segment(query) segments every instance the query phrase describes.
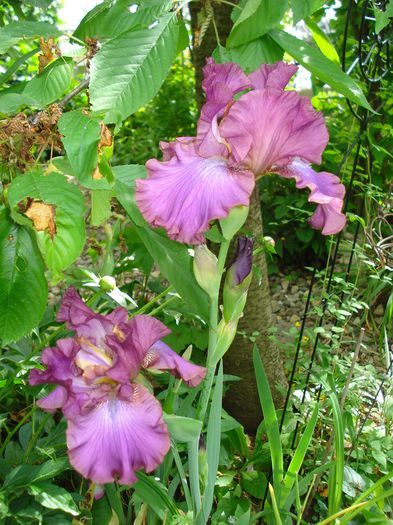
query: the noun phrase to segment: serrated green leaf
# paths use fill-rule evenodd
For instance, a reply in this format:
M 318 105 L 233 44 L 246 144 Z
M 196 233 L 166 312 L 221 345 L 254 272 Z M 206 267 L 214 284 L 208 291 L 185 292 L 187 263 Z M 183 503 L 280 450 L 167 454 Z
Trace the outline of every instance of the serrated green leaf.
M 373 111 L 366 99 L 364 94 L 356 82 L 342 71 L 338 65 L 328 59 L 317 49 L 282 30 L 275 29 L 269 33 L 275 41 L 291 55 L 296 60 L 318 78 L 329 85 L 335 90 L 353 102 L 371 111 Z
M 151 1 L 146 5 L 140 5 L 134 13 L 129 10 L 130 0 L 119 0 L 114 3 L 104 2 L 96 6 L 89 12 L 84 17 L 74 32 L 74 36 L 81 40 L 86 40 L 86 38 L 96 38 L 100 40 L 111 39 L 126 31 L 138 26 L 147 27 L 152 23 L 167 10 L 171 2 L 160 0 Z M 137 5 L 136 1 L 133 5 Z
M 309 16 L 322 7 L 326 0 L 291 0 L 291 6 L 293 14 L 293 23 L 296 24 L 301 20 Z
M 45 38 L 54 37 L 58 36 L 62 34 L 54 25 L 46 22 L 38 22 L 25 21 L 21 22 L 13 22 L 5 26 L 0 28 L 0 54 L 5 53 L 9 48 L 17 43 L 21 40 L 32 39 L 41 36 Z
M 47 284 L 44 273 L 45 269 L 43 261 L 35 240 L 31 232 L 12 221 L 7 212 L 4 208 L 0 213 L 0 339 L 4 345 L 18 339 L 37 326 L 44 313 L 47 301 L 48 291 Z
M 70 493 L 63 488 L 48 482 L 29 485 L 28 490 L 29 494 L 33 495 L 36 501 L 46 508 L 53 509 L 58 509 L 75 516 L 79 515 L 80 512 Z
M 119 115 L 123 120 L 146 103 L 157 93 L 169 70 L 177 51 L 178 33 L 178 25 L 175 12 L 164 16 L 154 25 L 148 29 L 139 29 L 127 31 L 103 44 L 101 48 L 91 62 L 90 98 L 93 111 L 106 113 L 105 122 L 116 123 Z
M 100 141 L 101 131 L 100 125 L 98 119 L 86 114 L 81 110 L 76 110 L 70 112 L 64 113 L 59 120 L 58 125 L 59 131 L 63 136 L 62 141 L 74 174 L 82 185 L 91 189 L 110 189 L 111 186 L 106 178 L 93 180 L 93 174 L 98 162 L 98 145 Z
M 284 51 L 268 34 L 251 41 L 243 45 L 227 49 L 221 46 L 217 47 L 213 53 L 213 56 L 217 63 L 234 62 L 240 65 L 247 74 L 257 69 L 261 64 L 268 63 L 273 63 L 282 60 Z
M 82 251 L 85 240 L 84 214 L 85 208 L 83 196 L 77 186 L 68 182 L 63 175 L 53 172 L 46 176 L 38 172 L 30 172 L 21 177 L 15 178 L 9 188 L 8 196 L 14 219 L 25 224 L 33 225 L 28 218 L 20 213 L 18 203 L 28 198 L 54 206 L 55 210 L 54 220 L 56 229 L 52 239 L 49 231 L 36 231 L 37 241 L 47 265 L 53 272 L 58 273 L 75 261 Z
M 46 67 L 42 73 L 31 80 L 27 83 L 23 92 L 23 95 L 34 100 L 36 106 L 43 107 L 59 99 L 63 93 L 67 90 L 70 85 L 73 73 L 73 62 L 71 58 L 67 58 L 61 57 L 56 60 Z
M 171 240 L 157 231 L 151 229 L 143 218 L 137 206 L 134 196 L 136 179 L 146 177 L 146 167 L 137 165 L 115 166 L 113 170 L 115 177 L 115 192 L 117 198 L 135 224 L 139 235 L 150 254 L 158 265 L 162 273 L 174 287 L 185 302 L 199 315 L 206 320 L 208 316 L 208 309 L 207 296 L 198 285 L 195 279 L 192 268 L 192 260 L 188 252 L 187 246 Z
M 266 34 L 271 29 L 275 27 L 281 20 L 287 8 L 288 0 L 247 0 L 228 37 L 226 45 L 229 49 L 246 43 Z
M 325 56 L 330 60 L 340 65 L 340 60 L 337 52 L 333 45 L 330 41 L 328 37 L 322 30 L 314 21 L 309 18 L 305 19 L 305 21 L 307 26 L 310 30 L 312 34 L 314 40 L 318 47 Z

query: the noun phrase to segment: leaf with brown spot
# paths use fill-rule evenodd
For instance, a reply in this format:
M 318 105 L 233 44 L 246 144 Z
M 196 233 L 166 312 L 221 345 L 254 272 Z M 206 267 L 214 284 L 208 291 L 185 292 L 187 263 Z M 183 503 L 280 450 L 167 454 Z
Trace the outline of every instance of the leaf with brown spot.
M 48 231 L 52 241 L 56 232 L 55 213 L 55 206 L 47 204 L 41 201 L 33 201 L 24 213 L 28 218 L 32 220 L 34 227 L 37 231 Z
M 101 133 L 100 137 L 100 141 L 98 146 L 99 150 L 103 147 L 108 147 L 112 146 L 113 141 L 112 140 L 112 136 L 110 131 L 108 127 L 102 122 L 100 122 Z

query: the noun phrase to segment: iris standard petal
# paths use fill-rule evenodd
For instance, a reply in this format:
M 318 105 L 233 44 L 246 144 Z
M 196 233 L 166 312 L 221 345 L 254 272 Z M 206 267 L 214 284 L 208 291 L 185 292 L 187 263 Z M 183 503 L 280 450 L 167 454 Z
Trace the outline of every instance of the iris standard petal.
M 137 315 L 129 321 L 129 335 L 123 340 L 119 340 L 119 335 L 115 336 L 108 336 L 107 341 L 109 346 L 114 349 L 115 361 L 113 366 L 106 372 L 106 376 L 116 381 L 127 382 L 138 375 L 146 355 L 153 344 L 170 333 L 170 331 L 163 323 L 152 317 L 145 315 Z
M 193 387 L 197 386 L 204 378 L 207 372 L 206 368 L 194 364 L 180 356 L 175 352 L 165 343 L 161 341 L 157 341 L 150 349 L 146 356 L 143 364 L 143 368 L 150 368 L 158 370 L 167 370 L 172 373 L 175 377 L 181 378 L 188 386 Z
M 73 376 L 78 373 L 74 363 L 74 359 L 80 347 L 73 338 L 65 338 L 57 341 L 56 347 L 48 347 L 43 350 L 41 361 L 46 366 L 45 370 L 34 369 L 30 372 L 29 383 L 34 386 L 39 384 L 48 383 L 68 385 Z
M 204 135 L 209 132 L 211 124 L 214 119 L 222 116 L 227 105 L 232 102 L 235 94 L 251 87 L 251 83 L 246 75 L 238 65 L 234 63 L 216 64 L 213 58 L 207 58 L 205 67 L 203 69 L 204 79 L 202 82 L 202 87 L 205 92 L 206 97 L 206 101 L 201 110 L 201 114 L 198 123 L 197 133 L 199 138 L 203 138 Z
M 133 484 L 136 480 L 135 471 L 143 469 L 147 472 L 153 471 L 163 460 L 170 447 L 170 442 L 167 428 L 162 418 L 162 409 L 160 404 L 142 385 L 128 385 L 122 387 L 117 394 L 100 403 L 92 410 L 68 421 L 67 439 L 70 461 L 73 467 L 85 477 L 99 484 L 109 483 L 117 480 L 123 484 Z
M 319 204 L 314 214 L 309 221 L 312 227 L 318 229 L 322 229 L 322 234 L 327 235 L 337 233 L 343 229 L 346 223 L 346 218 L 342 211 L 345 192 L 345 188 L 337 176 L 327 172 L 316 172 L 308 165 L 296 159 L 289 165 L 273 171 L 286 178 L 291 178 L 295 179 L 297 189 L 309 188 L 311 192 L 308 200 Z
M 248 76 L 254 89 L 276 88 L 280 89 L 284 89 L 293 75 L 297 72 L 298 66 L 289 64 L 282 62 L 277 62 L 273 64 L 263 64 L 256 70 L 250 74 Z
M 209 229 L 210 220 L 226 217 L 230 209 L 237 205 L 249 205 L 249 199 L 255 183 L 253 174 L 249 171 L 236 169 L 230 166 L 227 160 L 221 157 L 204 158 L 198 155 L 194 145 L 188 147 L 187 154 L 184 148 L 176 157 L 172 157 L 169 161 L 163 162 L 153 159 L 149 160 L 146 165 L 149 173 L 148 178 L 143 180 L 139 179 L 136 184 L 136 200 L 140 210 L 146 220 L 154 227 L 164 227 L 170 238 L 189 244 L 199 244 L 205 241 L 204 233 Z
M 316 112 L 307 98 L 301 97 L 295 92 L 268 88 L 263 90 L 256 90 L 245 94 L 233 104 L 228 113 L 223 119 L 220 125 L 220 135 L 231 145 L 233 157 L 257 175 L 261 175 L 270 170 L 273 165 L 287 165 L 293 158 L 297 157 L 306 161 L 319 164 L 321 160 L 321 156 L 328 140 L 328 135 L 322 114 Z

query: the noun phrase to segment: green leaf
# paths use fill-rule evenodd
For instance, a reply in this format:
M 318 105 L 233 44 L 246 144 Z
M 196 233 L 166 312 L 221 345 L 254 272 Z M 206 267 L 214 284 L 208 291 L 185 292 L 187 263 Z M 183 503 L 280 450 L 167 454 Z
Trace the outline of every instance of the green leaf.
M 345 462 L 344 447 L 344 426 L 343 417 L 339 402 L 336 393 L 333 392 L 328 382 L 322 378 L 319 378 L 319 380 L 327 392 L 329 398 L 332 406 L 334 435 L 334 455 L 335 459 L 334 466 L 331 468 L 328 483 L 328 501 L 329 515 L 333 515 L 340 510 L 340 506 L 342 495 L 342 490 L 344 478 L 344 466 Z
M 375 31 L 378 35 L 385 27 L 389 25 L 391 17 L 393 19 L 393 0 L 389 0 L 385 7 L 385 11 L 381 11 L 377 6 L 374 6 L 374 14 L 376 22 L 375 27 Z
M 196 519 L 196 525 L 203 525 L 207 523 L 213 505 L 214 489 L 216 483 L 220 452 L 221 432 L 222 392 L 223 394 L 223 365 L 221 360 L 215 382 L 212 399 L 207 428 L 206 447 L 208 470 L 207 481 L 202 502 L 202 508 Z
M 21 465 L 15 468 L 10 472 L 9 472 L 5 478 L 3 488 L 9 491 L 13 490 L 50 479 L 52 479 L 56 476 L 69 468 L 69 463 L 67 458 L 60 458 L 62 459 L 50 460 L 38 466 L 30 465 Z
M 340 64 L 340 59 L 338 54 L 332 43 L 330 41 L 328 37 L 312 19 L 308 18 L 305 21 L 307 26 L 310 30 L 312 34 L 314 40 L 318 47 L 321 51 L 327 58 L 333 62 Z
M 282 60 L 284 51 L 268 34 L 251 41 L 246 44 L 227 49 L 222 46 L 218 46 L 213 53 L 213 56 L 217 63 L 234 62 L 240 65 L 243 70 L 247 73 L 254 71 L 262 64 L 267 63 L 273 63 Z
M 182 442 L 190 442 L 194 440 L 199 438 L 202 428 L 202 423 L 200 420 L 194 419 L 187 417 L 178 416 L 171 414 L 164 414 L 164 420 L 168 427 L 171 436 L 175 441 Z
M 138 25 L 146 28 L 168 9 L 170 2 L 166 1 L 158 0 L 150 2 L 148 6 L 139 6 L 135 12 L 130 12 L 129 8 L 130 4 L 130 0 L 119 0 L 113 4 L 107 1 L 96 6 L 89 12 L 84 17 L 74 32 L 74 36 L 84 41 L 88 38 L 95 38 L 100 40 L 111 39 L 126 31 Z
M 67 58 L 61 57 L 56 60 L 46 67 L 42 73 L 28 82 L 23 92 L 23 95 L 33 99 L 39 107 L 43 107 L 59 99 L 64 92 L 68 89 L 73 75 L 73 62 L 71 58 Z
M 276 413 L 269 385 L 260 355 L 256 346 L 254 346 L 253 353 L 253 360 L 255 371 L 258 391 L 261 407 L 263 412 L 264 420 L 271 456 L 273 475 L 273 484 L 276 497 L 279 497 L 279 491 L 281 483 L 283 479 L 283 458 L 280 434 Z
M 84 215 L 85 209 L 83 196 L 77 186 L 67 181 L 66 177 L 58 173 L 53 172 L 47 175 L 37 172 L 30 172 L 14 179 L 9 188 L 8 196 L 10 204 L 13 209 L 13 217 L 18 222 L 31 225 L 35 229 L 38 243 L 47 265 L 53 272 L 58 273 L 75 261 L 82 251 L 85 241 Z M 44 231 L 37 231 L 36 225 L 28 219 L 25 215 L 20 213 L 19 203 L 30 197 L 36 202 L 43 203 L 54 207 L 54 213 L 55 233 L 51 235 L 50 224 Z
M 146 171 L 145 167 L 137 165 L 114 166 L 113 171 L 115 178 L 115 192 L 118 200 L 136 225 L 137 232 L 150 254 L 158 265 L 162 273 L 174 287 L 185 302 L 199 315 L 206 320 L 208 316 L 208 298 L 204 291 L 200 288 L 195 279 L 192 268 L 192 260 L 188 252 L 187 246 L 171 240 L 156 231 L 151 229 L 144 220 L 136 204 L 134 196 L 136 178 L 146 178 Z
M 139 29 L 127 31 L 103 44 L 101 48 L 91 62 L 90 98 L 93 111 L 106 113 L 106 122 L 116 123 L 119 116 L 124 119 L 145 104 L 157 93 L 169 70 L 177 51 L 178 33 L 178 25 L 175 12 L 162 17 L 156 24 L 148 29 Z
M 173 500 L 169 497 L 164 486 L 153 478 L 148 476 L 140 471 L 137 474 L 138 481 L 132 487 L 145 503 L 147 503 L 158 516 L 162 520 L 169 517 L 175 516 L 179 514 L 177 507 Z
M 312 414 L 302 434 L 301 438 L 286 472 L 283 482 L 283 487 L 280 496 L 281 503 L 284 504 L 295 482 L 297 476 L 302 466 L 305 457 L 311 442 L 318 416 L 318 404 L 314 409 Z
M 322 7 L 326 0 L 291 0 L 291 6 L 293 14 L 293 24 L 297 24 L 301 20 L 312 14 L 320 8 Z
M 275 29 L 269 32 L 272 38 L 292 56 L 296 60 L 318 78 L 329 85 L 335 90 L 353 102 L 373 112 L 362 91 L 355 81 L 343 72 L 338 65 L 326 58 L 319 50 L 289 34 L 284 31 Z
M 21 337 L 37 326 L 44 313 L 47 301 L 48 290 L 44 272 L 44 264 L 35 240 L 31 232 L 13 222 L 4 208 L 0 213 L 0 338 L 4 345 Z
M 240 14 L 235 23 L 225 45 L 229 48 L 241 45 L 246 43 L 266 34 L 271 29 L 277 25 L 281 20 L 287 8 L 287 0 L 247 0 Z
M 64 113 L 59 120 L 58 125 L 59 131 L 63 136 L 62 140 L 70 163 L 73 171 L 75 175 L 83 186 L 93 189 L 110 189 L 111 186 L 106 178 L 100 179 L 93 179 L 93 175 L 98 163 L 98 145 L 100 141 L 101 133 L 100 123 L 98 119 L 84 113 L 82 109 Z
M 99 226 L 111 217 L 111 204 L 112 190 L 91 190 L 91 224 L 94 226 Z
M 21 40 L 37 38 L 41 36 L 45 38 L 54 37 L 58 36 L 62 34 L 54 25 L 46 22 L 38 22 L 25 21 L 21 22 L 13 22 L 5 26 L 0 28 L 0 54 L 4 53 L 12 46 L 16 44 Z
M 48 482 L 44 483 L 32 484 L 28 487 L 29 494 L 33 495 L 36 501 L 46 508 L 53 509 L 58 509 L 73 515 L 73 516 L 77 516 L 80 512 L 70 493 L 63 488 Z

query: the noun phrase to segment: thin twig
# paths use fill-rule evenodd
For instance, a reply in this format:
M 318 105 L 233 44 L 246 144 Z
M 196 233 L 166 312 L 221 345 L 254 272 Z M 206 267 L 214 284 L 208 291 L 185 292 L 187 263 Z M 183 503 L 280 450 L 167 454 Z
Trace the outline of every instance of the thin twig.
M 64 97 L 59 103 L 59 104 L 63 109 L 66 105 L 70 100 L 81 92 L 88 87 L 90 79 L 88 78 L 84 79 L 80 84 Z

